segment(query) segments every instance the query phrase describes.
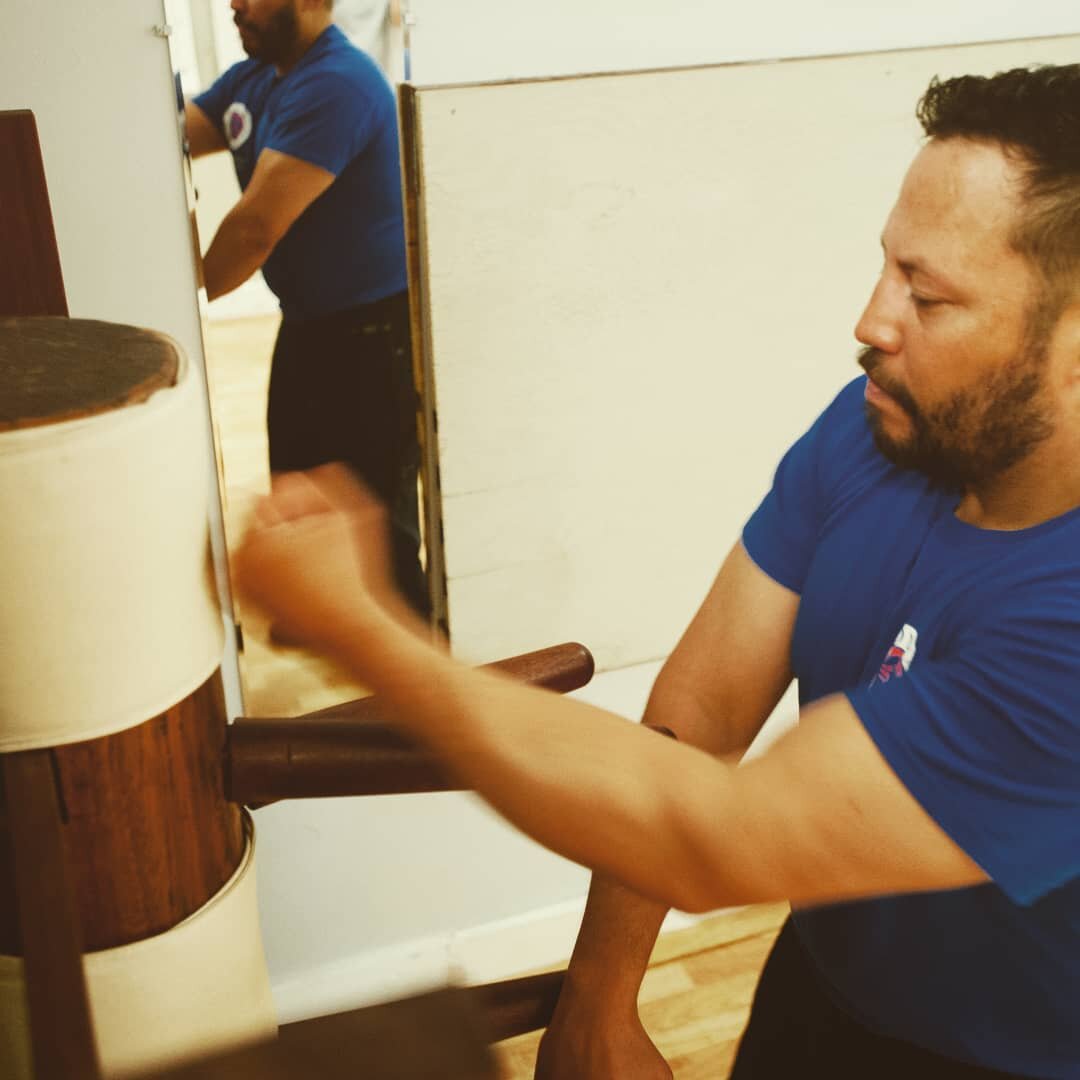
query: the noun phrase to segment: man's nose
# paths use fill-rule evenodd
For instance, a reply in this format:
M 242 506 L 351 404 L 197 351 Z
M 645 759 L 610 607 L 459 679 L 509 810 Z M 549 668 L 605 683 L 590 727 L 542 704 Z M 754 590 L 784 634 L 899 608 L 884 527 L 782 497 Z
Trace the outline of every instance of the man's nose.
M 855 336 L 858 341 L 886 353 L 897 353 L 902 345 L 902 335 L 900 327 L 899 314 L 895 301 L 893 284 L 883 275 L 878 281 L 868 303 L 856 325 Z

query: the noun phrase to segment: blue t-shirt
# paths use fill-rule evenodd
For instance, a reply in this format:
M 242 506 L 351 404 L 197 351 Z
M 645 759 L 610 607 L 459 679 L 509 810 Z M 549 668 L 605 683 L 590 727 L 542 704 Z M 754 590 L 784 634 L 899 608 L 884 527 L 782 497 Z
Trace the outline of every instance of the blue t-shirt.
M 875 449 L 863 410 L 864 377 L 847 386 L 781 462 L 772 489 L 745 527 L 743 542 L 752 559 L 775 580 L 801 595 L 790 657 L 803 704 L 843 691 L 891 768 L 930 816 L 988 875 L 994 884 L 802 909 L 793 916 L 801 937 L 840 1005 L 868 1027 L 955 1059 L 1030 1076 L 1080 1079 L 1080 509 L 1019 532 L 990 531 L 964 524 L 953 515 L 959 497 L 936 488 L 924 476 L 895 468 Z
M 332 313 L 389 296 L 407 288 L 396 105 L 393 92 L 374 62 L 351 44 L 335 25 L 322 32 L 294 68 L 279 78 L 273 65 L 254 59 L 235 64 L 194 101 L 222 133 L 231 150 L 240 186 L 246 188 L 262 149 L 276 150 L 325 169 L 336 176 L 331 186 L 302 213 L 274 249 L 262 268 L 267 283 L 280 300 L 285 317 L 301 319 Z

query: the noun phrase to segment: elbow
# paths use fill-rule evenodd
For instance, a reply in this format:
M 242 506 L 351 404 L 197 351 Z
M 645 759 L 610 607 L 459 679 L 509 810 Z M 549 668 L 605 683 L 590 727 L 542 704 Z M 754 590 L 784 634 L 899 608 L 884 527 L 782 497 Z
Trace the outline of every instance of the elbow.
M 729 834 L 718 833 L 718 825 L 711 818 L 694 815 L 691 821 L 683 820 L 680 828 L 674 825 L 667 832 L 673 843 L 667 878 L 672 883 L 670 903 L 679 910 L 692 914 L 702 914 L 722 908 L 752 904 L 765 899 L 761 871 L 756 860 L 748 860 L 740 845 L 731 843 Z
M 686 853 L 689 857 L 674 859 L 665 871 L 663 884 L 655 890 L 657 899 L 680 911 L 690 914 L 702 914 L 741 902 L 733 898 L 733 893 L 726 875 L 719 872 L 701 848 Z
M 672 906 L 678 910 L 688 914 L 705 914 L 727 905 L 714 901 L 706 895 L 696 891 L 692 892 L 688 891 L 680 900 L 672 902 Z
M 246 236 L 246 246 L 252 261 L 257 264 L 256 269 L 261 268 L 273 250 L 279 238 L 272 233 L 263 223 L 255 223 Z
M 747 882 L 733 881 L 729 875 L 716 874 L 709 876 L 695 874 L 692 879 L 680 886 L 678 898 L 673 897 L 670 902 L 672 907 L 689 914 L 705 914 L 722 908 L 739 907 L 780 898 L 770 895 L 768 890 L 760 890 Z
M 248 264 L 255 263 L 256 269 L 262 265 L 272 252 L 280 237 L 270 222 L 257 214 L 239 213 L 234 215 L 228 224 L 237 245 L 246 255 Z
M 723 889 L 717 888 L 715 882 L 692 881 L 681 885 L 676 896 L 671 898 L 671 905 L 680 911 L 690 914 L 703 914 L 736 904 Z

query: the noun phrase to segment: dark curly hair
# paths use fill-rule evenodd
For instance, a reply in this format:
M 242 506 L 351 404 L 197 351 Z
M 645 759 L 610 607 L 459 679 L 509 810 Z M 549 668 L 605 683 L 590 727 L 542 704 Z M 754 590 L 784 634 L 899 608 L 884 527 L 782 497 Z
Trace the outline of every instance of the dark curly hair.
M 927 136 L 938 139 L 963 138 L 995 142 L 1020 165 L 1025 205 L 1011 239 L 1014 248 L 1029 259 L 1044 280 L 1045 317 L 1053 310 L 1054 321 L 1070 298 L 1080 289 L 1080 64 L 1012 69 L 989 77 L 963 76 L 941 81 L 935 77 L 918 104 L 916 114 Z

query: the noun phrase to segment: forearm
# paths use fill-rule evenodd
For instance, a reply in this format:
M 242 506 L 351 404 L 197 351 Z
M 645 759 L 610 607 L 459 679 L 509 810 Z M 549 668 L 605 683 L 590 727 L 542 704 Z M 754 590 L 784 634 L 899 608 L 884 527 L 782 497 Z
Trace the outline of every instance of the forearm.
M 633 1015 L 643 977 L 669 906 L 666 902 L 649 899 L 609 876 L 596 874 L 591 883 L 584 915 L 570 962 L 562 996 L 571 998 L 571 1007 L 621 1020 Z
M 582 922 L 571 959 L 564 997 L 570 997 L 573 1008 L 620 1018 L 632 1015 L 648 963 L 669 906 L 638 894 L 616 880 L 597 873 L 592 880 Z M 681 742 L 700 747 L 721 747 L 728 752 L 722 755 L 734 765 L 745 750 L 744 741 L 735 734 L 735 726 L 719 722 L 722 718 L 706 715 L 692 695 L 679 689 L 677 681 L 661 675 L 653 690 L 642 723 L 670 729 Z
M 659 902 L 683 907 L 695 895 L 688 877 L 702 868 L 695 856 L 696 830 L 688 825 L 687 805 L 722 784 L 722 767 L 708 757 L 587 704 L 560 697 L 456 664 L 388 619 L 368 618 L 367 624 L 354 623 L 335 630 L 335 650 L 387 703 L 398 722 L 436 750 L 462 783 L 478 792 L 517 826 L 551 849 L 624 882 L 632 889 Z
M 261 268 L 274 246 L 262 226 L 234 208 L 223 220 L 203 260 L 203 275 L 208 297 L 211 301 L 237 288 Z

